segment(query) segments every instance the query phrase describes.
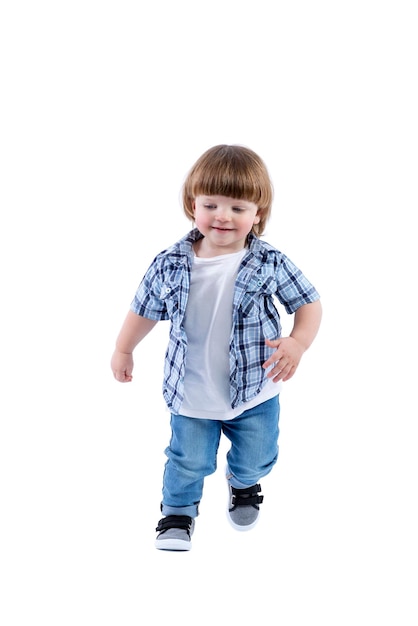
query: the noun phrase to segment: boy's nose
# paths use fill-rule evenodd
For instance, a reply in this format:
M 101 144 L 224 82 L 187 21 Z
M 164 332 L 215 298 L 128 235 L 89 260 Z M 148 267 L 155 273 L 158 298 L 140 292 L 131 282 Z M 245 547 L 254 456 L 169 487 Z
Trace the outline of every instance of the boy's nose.
M 219 209 L 216 216 L 218 220 L 223 222 L 231 220 L 230 219 L 230 214 L 228 210 L 226 209 Z

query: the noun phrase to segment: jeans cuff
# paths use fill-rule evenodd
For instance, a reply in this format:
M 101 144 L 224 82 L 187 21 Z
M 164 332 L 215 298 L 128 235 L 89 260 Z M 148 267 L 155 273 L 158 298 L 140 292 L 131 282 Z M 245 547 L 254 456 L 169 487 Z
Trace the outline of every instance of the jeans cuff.
M 228 464 L 225 471 L 226 473 L 226 478 L 229 484 L 233 487 L 237 489 L 244 489 L 249 487 L 252 486 L 258 482 L 252 483 L 251 485 L 243 483 L 236 478 L 230 470 Z
M 173 515 L 185 515 L 193 518 L 197 517 L 199 513 L 198 510 L 198 503 L 193 505 L 178 507 L 169 506 L 162 503 L 161 506 L 161 511 L 164 516 Z

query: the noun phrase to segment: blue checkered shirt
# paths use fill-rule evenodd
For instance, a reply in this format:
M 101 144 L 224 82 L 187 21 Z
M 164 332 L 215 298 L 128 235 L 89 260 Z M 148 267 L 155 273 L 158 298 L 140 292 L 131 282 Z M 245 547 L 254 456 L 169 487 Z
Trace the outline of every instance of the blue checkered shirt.
M 272 354 L 272 349 L 265 345 L 265 338 L 274 339 L 281 336 L 280 316 L 273 302 L 275 296 L 284 307 L 287 313 L 292 314 L 301 306 L 319 300 L 319 294 L 298 268 L 283 254 L 267 243 L 250 234 L 248 244 L 248 250 L 242 261 L 236 277 L 233 305 L 230 347 L 230 397 L 232 409 L 250 400 L 258 394 L 267 381 L 266 372 L 261 366 Z M 168 407 L 174 413 L 178 413 L 183 400 L 185 363 L 187 348 L 187 338 L 183 324 L 188 298 L 193 257 L 193 243 L 203 236 L 196 228 L 171 247 L 157 255 L 140 283 L 130 309 L 140 316 L 154 320 L 171 320 L 170 331 L 164 366 L 163 394 Z

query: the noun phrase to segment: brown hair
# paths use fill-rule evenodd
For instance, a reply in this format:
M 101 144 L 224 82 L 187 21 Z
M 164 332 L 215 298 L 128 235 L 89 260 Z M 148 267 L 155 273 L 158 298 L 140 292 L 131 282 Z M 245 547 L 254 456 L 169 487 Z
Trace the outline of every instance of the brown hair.
M 248 148 L 236 145 L 219 145 L 209 149 L 198 159 L 189 172 L 185 180 L 182 191 L 184 212 L 192 222 L 194 218 L 193 203 L 197 195 L 220 195 L 232 198 L 250 201 L 257 205 L 260 219 L 259 223 L 253 225 L 252 232 L 257 236 L 262 235 L 267 221 L 270 215 L 273 196 L 273 187 L 266 166 L 260 157 Z

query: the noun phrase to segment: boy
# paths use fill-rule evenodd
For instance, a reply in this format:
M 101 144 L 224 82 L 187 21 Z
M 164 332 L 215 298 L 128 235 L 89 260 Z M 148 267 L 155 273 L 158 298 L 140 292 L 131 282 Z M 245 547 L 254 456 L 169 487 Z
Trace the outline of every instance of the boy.
M 133 350 L 159 320 L 170 320 L 170 337 L 165 360 L 163 394 L 171 415 L 171 441 L 165 452 L 168 458 L 164 471 L 161 509 L 163 516 L 157 527 L 156 548 L 166 550 L 190 550 L 190 546 L 205 476 L 214 472 L 221 433 L 230 440 L 226 473 L 230 491 L 229 519 L 236 529 L 248 530 L 256 524 L 263 497 L 259 480 L 270 472 L 278 458 L 279 385 L 293 376 L 304 352 L 314 340 L 320 325 L 321 307 L 317 291 L 296 266 L 282 253 L 259 239 L 271 212 L 272 186 L 266 167 L 258 155 L 246 147 L 221 145 L 207 150 L 190 170 L 183 187 L 183 208 L 196 227 L 182 239 L 156 257 L 142 280 L 118 337 L 111 365 L 115 378 L 122 383 L 132 381 Z M 272 297 L 277 297 L 288 313 L 294 315 L 294 325 L 289 337 L 281 337 L 280 318 Z

